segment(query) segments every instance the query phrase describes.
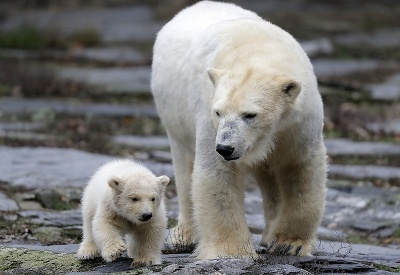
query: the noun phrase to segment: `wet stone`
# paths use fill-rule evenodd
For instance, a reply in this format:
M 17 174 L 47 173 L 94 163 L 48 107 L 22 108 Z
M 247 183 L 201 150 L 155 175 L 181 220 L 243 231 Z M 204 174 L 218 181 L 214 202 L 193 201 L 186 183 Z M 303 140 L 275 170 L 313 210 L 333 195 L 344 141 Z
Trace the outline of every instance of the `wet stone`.
M 46 244 L 55 243 L 59 242 L 63 240 L 62 233 L 63 229 L 56 227 L 49 226 L 47 227 L 40 227 L 36 228 L 33 230 L 33 234 L 37 239 L 39 241 L 42 243 Z
M 142 64 L 148 61 L 149 57 L 130 47 L 107 47 L 105 48 L 92 48 L 74 49 L 67 53 L 67 54 L 79 59 L 83 59 L 100 62 L 104 62 L 118 64 L 127 64 L 125 63 L 132 64 L 130 63 L 137 64 Z
M 381 48 L 398 47 L 400 44 L 400 29 L 383 29 L 368 33 L 355 33 L 340 35 L 334 37 L 334 41 L 336 44 L 350 46 L 356 46 Z
M 333 75 L 337 76 L 340 75 L 344 75 L 357 72 L 363 72 L 372 70 L 377 68 L 382 65 L 382 62 L 377 60 L 346 60 L 324 59 L 316 59 L 311 61 L 314 67 L 314 71 L 317 77 L 323 77 L 327 76 L 328 77 Z
M 400 133 L 400 120 L 387 120 L 389 121 L 385 121 L 377 123 L 371 123 L 367 124 L 367 129 L 375 133 L 384 133 L 388 135 L 394 134 L 395 135 L 399 135 Z
M 332 177 L 337 177 L 355 180 L 359 180 L 380 179 L 389 181 L 392 180 L 398 180 L 400 177 L 400 168 L 395 167 L 368 165 L 360 166 L 362 165 L 348 165 L 330 164 L 329 167 L 329 175 Z
M 370 91 L 371 95 L 371 97 L 375 99 L 386 100 L 396 100 L 400 99 L 400 74 L 395 74 L 387 79 L 387 81 L 383 83 L 375 84 L 368 85 L 367 87 Z
M 0 211 L 15 211 L 19 210 L 18 204 L 13 200 L 7 197 L 4 193 L 0 192 Z
M 6 98 L 0 98 L 0 110 L 5 114 L 36 114 L 39 112 L 43 112 L 46 116 L 56 113 L 62 113 L 76 115 L 94 116 L 98 115 L 110 117 L 120 116 L 147 117 L 158 117 L 156 110 L 154 105 L 136 105 L 108 104 L 101 103 L 97 104 L 86 104 L 79 101 L 67 100 L 60 101 L 56 100 L 36 99 Z
M 170 148 L 169 142 L 167 137 L 165 136 L 142 136 L 124 135 L 118 135 L 120 136 L 115 136 L 112 140 L 114 144 L 129 146 L 134 148 L 147 150 L 152 149 L 165 150 L 169 150 Z
M 142 6 L 118 7 L 110 7 L 106 9 L 93 8 L 44 10 L 31 11 L 22 11 L 2 22 L 0 29 L 5 30 L 13 29 L 23 25 L 27 25 L 35 27 L 45 31 L 52 31 L 56 30 L 61 36 L 67 36 L 82 31 L 82 26 L 86 26 L 86 30 L 95 31 L 100 35 L 102 41 L 108 43 L 113 42 L 134 42 L 153 41 L 157 33 L 162 26 L 164 22 L 158 22 L 154 20 L 153 12 L 148 6 L 140 5 Z
M 80 210 L 76 209 L 77 210 L 53 211 L 36 211 L 32 210 L 20 211 L 19 215 L 24 218 L 28 218 L 32 224 L 46 226 L 64 227 L 82 225 L 82 221 L 81 214 Z
M 325 143 L 327 150 L 328 155 L 400 155 L 400 144 L 394 143 L 370 142 L 358 142 L 347 139 L 325 139 Z
M 380 221 L 376 221 L 373 219 L 365 219 L 365 217 L 361 218 L 363 219 L 357 218 L 352 226 L 355 229 L 363 231 L 374 232 L 380 229 L 386 228 L 388 224 L 389 223 Z
M 57 70 L 58 77 L 74 81 L 81 82 L 101 88 L 109 92 L 129 92 L 143 94 L 150 94 L 150 84 L 151 70 L 149 66 L 141 66 L 143 67 L 125 68 L 62 68 Z

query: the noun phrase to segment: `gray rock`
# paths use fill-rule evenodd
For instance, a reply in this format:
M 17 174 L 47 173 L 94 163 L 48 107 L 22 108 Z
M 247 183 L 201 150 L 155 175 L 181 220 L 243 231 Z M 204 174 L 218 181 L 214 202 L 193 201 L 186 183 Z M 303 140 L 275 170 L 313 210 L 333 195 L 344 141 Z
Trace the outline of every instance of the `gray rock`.
M 334 37 L 334 41 L 336 44 L 350 46 L 356 46 L 381 48 L 398 47 L 400 44 L 400 29 L 383 29 L 377 30 L 371 33 L 352 33 L 340 35 Z
M 396 180 L 400 178 L 400 168 L 394 167 L 383 166 L 367 165 L 362 166 L 360 165 L 348 165 L 331 164 L 329 167 L 329 174 L 331 177 L 351 179 L 354 180 L 382 179 L 385 180 Z
M 312 62 L 314 69 L 315 74 L 319 77 L 330 76 L 334 75 L 337 76 L 349 74 L 356 72 L 363 72 L 372 70 L 382 66 L 382 62 L 377 60 L 343 60 L 321 59 L 312 60 Z
M 56 31 L 61 36 L 67 36 L 80 31 L 88 30 L 94 30 L 98 32 L 104 42 L 121 42 L 144 41 L 151 41 L 155 39 L 156 34 L 163 24 L 162 22 L 155 22 L 152 10 L 146 6 L 132 6 L 130 7 L 109 7 L 106 9 L 97 8 L 65 9 L 59 9 L 28 11 L 22 11 L 8 18 L 0 25 L 0 29 L 4 30 L 8 30 L 16 28 L 22 25 L 27 25 L 38 28 L 45 31 Z
M 45 123 L 41 122 L 0 122 L 0 131 L 5 131 L 3 132 L 12 131 L 30 131 L 43 129 L 46 125 Z
M 57 227 L 47 226 L 49 227 L 39 227 L 34 229 L 33 234 L 37 239 L 39 241 L 42 243 L 46 244 L 55 243 L 59 242 L 63 240 L 62 233 L 62 229 Z
M 386 120 L 388 121 L 384 121 L 377 123 L 371 123 L 367 124 L 367 129 L 375 133 L 380 133 L 382 132 L 386 134 L 387 135 L 393 134 L 398 135 L 400 134 L 400 120 Z
M 376 84 L 371 84 L 367 86 L 367 89 L 369 89 L 371 94 L 371 97 L 375 99 L 386 100 L 396 100 L 400 99 L 400 74 L 396 74 L 392 76 L 386 81 L 387 82 Z
M 40 99 L 29 99 L 29 100 L 21 98 L 3 98 L 0 99 L 0 109 L 3 114 L 34 114 L 40 112 L 45 113 L 46 117 L 51 113 L 61 113 L 77 115 L 97 115 L 113 117 L 116 116 L 123 116 L 154 117 L 152 118 L 158 117 L 157 112 L 154 105 L 133 105 L 111 104 L 86 104 L 81 102 L 64 100 L 63 101 Z
M 0 192 L 0 211 L 15 211 L 19 210 L 18 204 L 13 200 L 7 197 L 4 193 Z
M 8 183 L 13 186 L 23 186 L 27 188 L 49 188 L 57 186 L 62 186 L 69 187 L 73 186 L 78 187 L 83 187 L 93 173 L 103 164 L 113 159 L 112 157 L 103 155 L 92 154 L 72 149 L 42 148 L 13 148 L 0 146 L 0 154 L 3 156 L 0 160 L 0 180 Z
M 77 58 L 85 59 L 100 62 L 104 62 L 118 64 L 132 63 L 137 64 L 141 64 L 147 61 L 149 57 L 130 47 L 108 47 L 104 48 L 92 48 L 74 49 L 67 53 L 67 55 L 71 55 L 72 57 Z
M 325 144 L 327 148 L 327 153 L 334 156 L 339 155 L 400 155 L 400 144 L 393 143 L 371 142 L 358 142 L 347 139 L 325 139 Z
M 3 157 L 0 160 L 0 181 L 6 182 L 14 186 L 23 186 L 27 188 L 74 187 L 79 187 L 83 188 L 90 177 L 101 165 L 116 158 L 106 155 L 94 154 L 72 149 L 48 148 L 13 148 L 0 146 L 0 153 Z M 173 180 L 174 176 L 172 164 L 164 164 L 151 161 L 143 161 L 141 162 L 158 175 L 167 175 Z
M 45 134 L 41 134 L 29 132 L 22 132 L 6 131 L 0 130 L 0 137 L 5 138 L 20 140 L 35 141 L 43 141 L 54 140 L 55 138 L 54 136 Z
M 168 150 L 170 147 L 168 139 L 166 136 L 143 136 L 123 135 L 119 135 L 112 138 L 112 142 L 118 145 L 123 145 L 133 147 L 138 149 L 142 149 L 146 150 L 151 149 Z
M 36 197 L 39 202 L 46 208 L 51 209 L 53 209 L 56 204 L 61 200 L 61 197 L 59 193 L 52 189 L 42 189 L 36 192 Z
M 333 51 L 333 47 L 332 43 L 329 39 L 325 38 L 301 42 L 302 47 L 309 57 L 318 56 L 316 55 L 325 54 L 331 54 Z
M 161 274 L 233 274 L 311 274 L 304 270 L 295 267 L 290 265 L 280 264 L 255 264 L 252 260 L 248 259 L 219 259 L 217 260 L 208 260 L 198 261 L 184 265 L 174 264 L 168 266 L 161 270 Z
M 380 229 L 384 228 L 388 226 L 388 224 L 387 222 L 377 221 L 373 219 L 365 219 L 365 217 L 361 217 L 363 218 L 356 218 L 353 225 L 352 226 L 353 228 L 358 230 L 370 232 L 374 232 Z
M 109 92 L 126 92 L 150 94 L 150 84 L 151 70 L 149 66 L 142 66 L 144 67 L 124 68 L 61 68 L 57 70 L 57 76 L 61 78 L 84 83 L 101 88 L 102 89 Z
M 62 227 L 78 226 L 82 225 L 82 221 L 81 214 L 80 210 L 76 209 L 77 210 L 53 211 L 39 211 L 31 210 L 19 211 L 19 215 L 24 218 L 29 219 L 32 224 L 44 226 L 57 227 L 64 228 Z

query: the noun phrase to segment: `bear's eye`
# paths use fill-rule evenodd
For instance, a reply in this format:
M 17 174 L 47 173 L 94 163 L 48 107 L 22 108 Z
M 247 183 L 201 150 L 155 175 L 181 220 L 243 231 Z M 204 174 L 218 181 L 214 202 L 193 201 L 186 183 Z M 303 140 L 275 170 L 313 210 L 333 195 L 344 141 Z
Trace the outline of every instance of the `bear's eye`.
M 220 117 L 220 113 L 217 111 L 215 111 L 216 116 L 219 117 Z
M 134 202 L 137 202 L 138 200 L 138 198 L 134 197 L 130 199 Z
M 155 201 L 155 198 L 154 197 L 150 200 Z
M 252 119 L 256 117 L 256 114 L 252 113 L 244 113 L 243 116 L 244 119 Z

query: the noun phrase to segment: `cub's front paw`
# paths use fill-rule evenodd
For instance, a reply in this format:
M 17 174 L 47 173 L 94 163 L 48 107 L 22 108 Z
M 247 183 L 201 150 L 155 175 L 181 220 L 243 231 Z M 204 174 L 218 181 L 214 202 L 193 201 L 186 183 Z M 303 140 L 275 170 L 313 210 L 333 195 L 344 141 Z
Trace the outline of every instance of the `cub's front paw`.
M 103 259 L 107 262 L 111 262 L 113 261 L 122 255 L 126 250 L 127 249 L 125 244 L 122 240 L 117 242 L 116 242 L 105 247 L 102 251 L 101 255 Z
M 94 243 L 81 243 L 79 250 L 78 249 L 77 255 L 78 259 L 83 260 L 93 259 L 100 256 L 99 250 L 98 249 Z
M 161 264 L 161 259 L 159 258 L 137 258 L 136 260 L 135 258 L 131 264 L 131 267 L 139 267 L 153 265 Z
M 261 245 L 266 248 L 266 252 L 275 254 L 284 255 L 310 256 L 312 256 L 311 252 L 313 251 L 313 240 L 306 240 L 291 238 L 285 235 L 281 234 L 275 234 L 277 235 L 269 236 L 266 240 L 262 240 Z

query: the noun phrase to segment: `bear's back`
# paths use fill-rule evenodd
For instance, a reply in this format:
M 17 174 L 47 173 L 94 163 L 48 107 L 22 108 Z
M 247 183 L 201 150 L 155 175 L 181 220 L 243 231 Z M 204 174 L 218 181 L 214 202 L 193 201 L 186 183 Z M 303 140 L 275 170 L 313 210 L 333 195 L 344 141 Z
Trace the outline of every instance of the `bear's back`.
M 212 25 L 232 20 L 243 19 L 262 19 L 256 14 L 233 4 L 208 1 L 202 1 L 181 11 L 170 21 L 164 26 L 158 34 L 158 36 L 167 36 L 170 40 L 172 37 L 183 38 L 198 37 L 204 30 Z

